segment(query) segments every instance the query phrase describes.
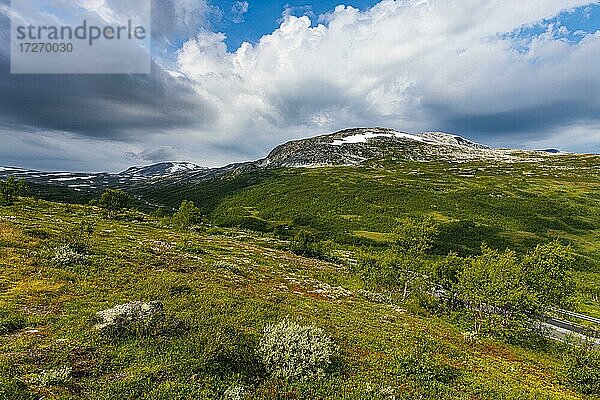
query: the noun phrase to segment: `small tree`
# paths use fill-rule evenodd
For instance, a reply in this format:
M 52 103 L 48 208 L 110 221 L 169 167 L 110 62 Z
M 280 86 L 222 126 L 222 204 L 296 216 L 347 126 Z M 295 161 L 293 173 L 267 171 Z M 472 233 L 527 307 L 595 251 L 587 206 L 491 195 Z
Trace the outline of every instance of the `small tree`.
M 574 285 L 571 275 L 571 271 L 573 260 L 573 256 L 569 247 L 565 247 L 556 241 L 542 245 L 538 245 L 534 251 L 526 256 L 523 262 L 523 267 L 526 285 L 537 294 L 539 302 L 546 306 L 552 305 L 561 306 L 567 302 L 569 296 L 573 293 Z
M 181 204 L 178 211 L 172 216 L 172 224 L 177 227 L 182 228 L 187 228 L 202 221 L 202 217 L 200 209 L 191 201 L 184 200 Z
M 456 309 L 460 307 L 460 301 L 458 301 L 458 290 L 459 278 L 468 264 L 471 260 L 468 258 L 459 257 L 456 253 L 451 253 L 443 258 L 433 263 L 431 267 L 431 276 L 436 287 L 434 289 L 441 298 L 445 301 L 447 306 L 451 309 Z
M 435 262 L 432 267 L 432 275 L 434 282 L 445 290 L 452 293 L 456 291 L 456 285 L 458 284 L 460 275 L 469 261 L 469 259 L 460 257 L 455 253 L 451 253 L 443 258 Z
M 332 255 L 332 243 L 329 241 L 321 241 L 317 235 L 307 230 L 300 230 L 293 238 L 290 244 L 290 250 L 294 253 L 298 255 L 326 260 L 331 259 Z
M 0 205 L 12 205 L 17 197 L 25 193 L 26 189 L 26 183 L 22 180 L 18 180 L 11 176 L 4 181 L 0 181 Z
M 123 190 L 119 189 L 107 189 L 102 195 L 97 204 L 102 208 L 107 210 L 110 218 L 118 212 L 123 210 L 129 206 L 132 200 L 131 196 Z
M 531 327 L 530 318 L 536 315 L 539 307 L 535 294 L 527 287 L 522 269 L 514 253 L 509 250 L 501 253 L 483 246 L 482 255 L 472 259 L 458 275 L 458 291 L 459 297 L 466 305 L 467 314 L 473 324 L 475 332 L 511 336 L 522 333 Z
M 393 250 L 389 250 L 385 254 L 376 256 L 370 255 L 362 256 L 359 260 L 359 264 L 354 268 L 357 269 L 366 284 L 370 286 L 375 286 L 378 290 L 382 290 L 397 293 L 401 295 L 403 300 L 407 300 L 411 295 L 424 292 L 426 287 L 423 277 L 419 272 L 423 269 L 424 263 L 424 258 L 420 256 L 416 256 L 406 253 L 399 253 Z
M 401 223 L 393 230 L 397 237 L 395 245 L 395 249 L 400 252 L 414 254 L 425 254 L 432 248 L 439 231 L 437 222 L 431 218 L 428 218 L 421 221 L 417 221 L 410 219 L 401 221 Z

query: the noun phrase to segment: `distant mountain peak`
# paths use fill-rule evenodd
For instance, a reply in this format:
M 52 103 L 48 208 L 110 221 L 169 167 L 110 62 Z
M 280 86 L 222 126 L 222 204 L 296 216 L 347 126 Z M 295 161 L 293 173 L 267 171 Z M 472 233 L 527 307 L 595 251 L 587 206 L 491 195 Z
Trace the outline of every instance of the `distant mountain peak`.
M 175 174 L 185 172 L 201 170 L 206 168 L 190 162 L 162 162 L 146 166 L 133 166 L 118 174 L 119 176 L 124 177 L 141 179 L 145 179 L 149 178 Z
M 295 140 L 278 146 L 264 159 L 257 162 L 257 167 L 312 167 L 342 165 L 356 165 L 366 161 L 380 158 L 395 152 L 397 159 L 403 159 L 409 161 L 431 161 L 437 159 L 450 159 L 454 157 L 461 159 L 482 157 L 481 151 L 492 150 L 488 147 L 457 135 L 441 132 L 427 132 L 415 134 L 399 131 L 392 129 L 375 127 L 377 128 L 355 128 L 347 129 L 333 133 L 300 140 Z
M 491 149 L 490 147 L 470 140 L 458 135 L 444 132 L 425 132 L 418 134 L 418 136 L 431 140 L 434 142 L 442 144 L 449 145 L 464 146 L 479 149 Z
M 559 154 L 564 153 L 561 150 L 553 148 L 549 148 L 545 149 L 536 150 L 538 151 L 546 153 L 555 154 Z
M 276 147 L 264 158 L 257 161 L 231 164 L 220 168 L 205 168 L 190 162 L 163 162 L 146 166 L 135 166 L 117 174 L 99 173 L 42 172 L 10 167 L 0 167 L 0 178 L 12 175 L 36 183 L 65 186 L 78 191 L 99 190 L 108 187 L 135 187 L 147 185 L 168 185 L 176 182 L 187 184 L 228 175 L 273 168 L 312 168 L 334 166 L 354 166 L 361 165 L 372 166 L 391 165 L 404 162 L 447 162 L 458 163 L 474 161 L 503 162 L 538 162 L 552 156 L 553 151 L 547 149 L 545 154 L 539 151 L 518 151 L 510 149 L 495 149 L 475 142 L 458 135 L 442 132 L 407 133 L 387 128 L 373 127 L 375 128 L 351 128 L 328 134 L 287 142 Z

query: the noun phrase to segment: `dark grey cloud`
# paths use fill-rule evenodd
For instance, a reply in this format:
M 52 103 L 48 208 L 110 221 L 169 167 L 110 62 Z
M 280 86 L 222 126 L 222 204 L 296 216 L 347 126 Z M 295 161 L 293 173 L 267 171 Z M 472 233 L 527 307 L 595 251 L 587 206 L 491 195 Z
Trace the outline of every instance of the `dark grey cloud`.
M 455 109 L 446 104 L 429 104 L 425 105 L 428 110 L 432 124 L 447 130 L 463 134 L 477 140 L 484 141 L 492 139 L 496 142 L 500 137 L 507 142 L 525 139 L 532 140 L 543 138 L 549 131 L 554 130 L 558 127 L 597 120 L 600 113 L 600 107 L 596 104 L 589 101 L 589 97 L 580 98 L 572 97 L 574 99 L 538 104 L 532 106 L 515 108 L 499 112 L 465 113 Z
M 20 126 L 31 126 L 42 129 L 73 132 L 86 136 L 126 140 L 131 139 L 145 129 L 151 129 L 154 134 L 164 129 L 197 127 L 210 122 L 215 116 L 213 110 L 201 101 L 191 87 L 184 82 L 171 77 L 154 63 L 151 75 L 9 75 L 9 61 L 4 56 L 0 61 L 0 107 L 4 126 L 10 125 L 16 128 Z
M 144 134 L 151 133 L 155 134 L 172 129 L 199 128 L 211 122 L 216 116 L 215 111 L 197 95 L 187 80 L 173 76 L 154 62 L 150 75 L 26 75 L 10 74 L 10 63 L 7 47 L 0 48 L 0 124 L 6 129 L 28 129 L 64 131 L 95 138 L 105 138 L 124 141 L 139 140 Z M 8 39 L 10 22 L 6 15 L 0 13 L 0 38 L 5 44 Z

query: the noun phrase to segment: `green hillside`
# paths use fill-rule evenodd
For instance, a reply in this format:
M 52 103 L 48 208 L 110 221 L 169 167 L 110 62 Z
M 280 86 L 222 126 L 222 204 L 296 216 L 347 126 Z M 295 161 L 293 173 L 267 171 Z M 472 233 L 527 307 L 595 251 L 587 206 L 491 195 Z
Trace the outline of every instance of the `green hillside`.
M 166 222 L 133 211 L 111 220 L 98 208 L 24 199 L 0 209 L 0 399 L 213 399 L 217 398 L 282 399 L 397 399 L 401 398 L 438 399 L 581 399 L 586 397 L 567 376 L 569 348 L 553 344 L 510 344 L 491 338 L 474 338 L 446 316 L 433 314 L 414 302 L 402 303 L 384 294 L 372 292 L 346 264 L 325 262 L 295 255 L 287 250 L 289 244 L 272 236 L 233 229 L 205 228 L 195 232 L 175 230 Z M 319 214 L 328 202 L 316 199 L 304 207 L 311 219 L 301 223 L 327 233 L 326 220 L 349 232 L 336 238 L 342 241 L 352 236 L 378 240 L 384 236 L 351 233 L 359 229 L 375 232 L 391 231 L 392 219 L 405 215 L 409 207 L 437 215 L 439 219 L 457 218 L 464 205 L 448 216 L 454 196 L 467 197 L 449 183 L 444 193 L 430 190 L 442 184 L 416 176 L 394 190 L 410 194 L 410 202 L 385 200 L 386 182 L 407 172 L 396 171 L 378 179 L 368 169 L 342 185 L 338 180 L 352 171 L 342 170 L 275 172 L 260 183 L 211 203 L 213 219 L 227 221 L 227 209 L 239 211 L 252 204 L 246 215 L 287 223 L 290 208 L 339 183 L 340 190 L 330 197 L 331 212 Z M 335 345 L 335 355 L 323 375 L 288 380 L 257 360 L 257 350 L 267 334 L 263 329 L 286 319 L 302 326 L 317 326 L 316 335 L 326 335 Z M 96 330 L 96 312 L 124 303 L 137 300 L 162 302 L 161 318 L 108 333 Z M 584 194 L 581 184 L 557 185 L 552 200 L 538 198 L 538 203 L 549 210 L 568 206 L 560 219 L 563 236 L 575 235 L 587 216 L 568 224 L 576 210 L 594 206 L 592 193 Z M 501 228 L 496 237 L 523 246 L 516 229 L 530 228 L 536 239 L 546 239 L 541 225 L 518 225 L 518 213 L 498 216 Z M 266 188 L 288 175 L 289 186 L 279 188 L 280 195 L 292 190 L 286 201 L 276 202 L 277 192 L 265 198 Z M 440 203 L 417 202 L 418 191 L 448 200 Z M 522 180 L 522 197 L 535 199 L 535 187 Z M 480 224 L 490 215 L 481 211 L 463 215 Z M 352 191 L 374 187 L 382 196 Z M 391 225 L 375 221 L 377 208 Z M 354 195 L 365 199 L 342 205 Z M 303 190 L 296 185 L 299 181 L 309 185 Z M 585 240 L 576 244 L 586 250 Z M 485 199 L 482 186 L 477 189 Z
M 452 251 L 462 255 L 479 254 L 482 242 L 499 250 L 510 248 L 522 254 L 539 244 L 558 239 L 564 244 L 570 244 L 576 254 L 578 309 L 600 317 L 600 246 L 597 241 L 600 234 L 600 158 L 595 156 L 562 155 L 549 157 L 543 162 L 504 163 L 484 162 L 454 163 L 442 162 L 420 163 L 385 159 L 358 167 L 345 167 L 263 170 L 190 185 L 150 186 L 138 191 L 144 198 L 176 207 L 182 199 L 193 200 L 215 224 L 281 234 L 285 238 L 302 229 L 312 230 L 325 240 L 332 240 L 340 247 L 352 250 L 359 248 L 383 250 L 396 240 L 394 234 L 403 221 L 430 218 L 436 221 L 439 230 L 432 251 L 433 255 L 445 255 Z

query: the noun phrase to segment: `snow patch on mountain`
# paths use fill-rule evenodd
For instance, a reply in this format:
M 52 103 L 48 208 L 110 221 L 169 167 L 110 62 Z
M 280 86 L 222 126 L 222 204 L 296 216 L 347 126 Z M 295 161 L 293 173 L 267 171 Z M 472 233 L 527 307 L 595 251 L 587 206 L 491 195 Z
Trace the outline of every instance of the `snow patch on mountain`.
M 60 182 L 78 180 L 85 180 L 92 179 L 96 178 L 96 175 L 91 175 L 87 176 L 78 176 L 68 177 L 58 178 L 54 178 L 48 179 L 51 181 L 55 181 Z
M 173 166 L 167 169 L 168 174 L 169 173 L 175 173 L 185 171 L 190 171 L 195 170 L 203 168 L 193 163 L 187 162 L 183 162 L 181 163 L 173 163 Z
M 147 166 L 134 166 L 118 174 L 118 176 L 131 179 L 143 179 L 157 177 L 191 171 L 202 170 L 204 168 L 190 162 L 164 162 Z
M 363 133 L 359 133 L 349 136 L 343 137 L 342 139 L 334 140 L 330 145 L 337 146 L 341 146 L 345 144 L 349 144 L 366 143 L 370 139 L 381 137 L 385 137 L 401 139 L 406 139 L 413 140 L 418 142 L 427 143 L 432 143 L 432 141 L 426 139 L 418 136 L 402 132 L 392 132 L 388 133 L 382 132 L 367 132 Z

